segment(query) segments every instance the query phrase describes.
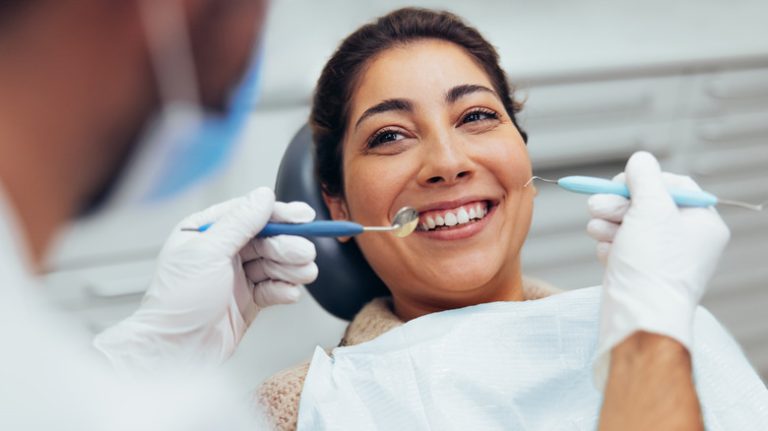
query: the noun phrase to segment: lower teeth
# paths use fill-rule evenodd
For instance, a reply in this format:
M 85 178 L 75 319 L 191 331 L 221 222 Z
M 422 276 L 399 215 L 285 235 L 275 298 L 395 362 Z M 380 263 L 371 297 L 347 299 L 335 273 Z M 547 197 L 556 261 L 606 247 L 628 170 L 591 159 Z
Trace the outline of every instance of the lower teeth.
M 438 226 L 432 229 L 427 230 L 429 231 L 433 231 L 444 230 L 453 228 L 480 221 L 482 219 L 473 219 L 469 221 L 469 222 L 461 224 L 457 224 L 453 226 L 448 226 L 444 225 Z

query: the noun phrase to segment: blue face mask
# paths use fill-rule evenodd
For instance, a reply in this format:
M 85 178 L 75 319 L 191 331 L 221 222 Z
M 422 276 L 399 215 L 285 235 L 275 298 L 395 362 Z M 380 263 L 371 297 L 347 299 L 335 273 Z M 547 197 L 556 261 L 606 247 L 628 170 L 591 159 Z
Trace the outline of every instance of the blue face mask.
M 257 100 L 261 66 L 260 50 L 256 49 L 247 69 L 239 83 L 231 94 L 224 113 L 207 112 L 199 101 L 199 86 L 190 44 L 190 39 L 183 12 L 177 2 L 148 1 L 142 2 L 149 49 L 162 103 L 158 116 L 151 122 L 119 182 L 108 198 L 109 206 L 116 207 L 127 205 L 160 203 L 175 197 L 219 171 L 230 158 Z
M 157 176 L 142 199 L 154 202 L 174 197 L 188 188 L 217 172 L 228 161 L 257 102 L 262 57 L 258 54 L 239 85 L 233 93 L 225 113 L 218 116 L 206 113 L 195 118 L 190 118 L 188 124 L 171 124 L 176 127 L 183 127 L 182 133 L 167 137 L 174 141 L 168 143 L 162 164 L 158 166 Z

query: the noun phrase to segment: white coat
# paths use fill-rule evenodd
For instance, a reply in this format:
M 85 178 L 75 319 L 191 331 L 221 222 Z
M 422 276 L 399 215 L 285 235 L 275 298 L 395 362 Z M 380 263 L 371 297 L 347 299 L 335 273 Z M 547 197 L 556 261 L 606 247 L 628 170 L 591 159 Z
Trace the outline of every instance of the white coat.
M 20 226 L 0 186 L 0 430 L 219 430 L 260 429 L 257 419 L 243 397 L 225 377 L 214 372 L 170 376 L 142 382 L 118 377 L 96 350 L 91 348 L 91 335 L 72 320 L 47 303 L 42 293 L 39 279 L 32 273 L 27 250 L 20 233 Z

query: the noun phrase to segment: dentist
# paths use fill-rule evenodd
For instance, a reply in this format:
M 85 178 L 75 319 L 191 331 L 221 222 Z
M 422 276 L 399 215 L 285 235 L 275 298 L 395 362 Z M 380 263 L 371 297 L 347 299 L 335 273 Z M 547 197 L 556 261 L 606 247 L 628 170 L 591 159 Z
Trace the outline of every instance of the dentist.
M 173 230 L 158 259 L 156 274 L 139 309 L 129 318 L 99 335 L 91 346 L 90 336 L 56 313 L 40 295 L 39 273 L 55 235 L 73 220 L 119 202 L 158 202 L 173 196 L 216 169 L 226 159 L 256 95 L 259 61 L 252 59 L 266 10 L 266 0 L 136 0 L 113 2 L 90 0 L 71 2 L 32 0 L 24 2 L 0 1 L 0 239 L 0 429 L 146 430 L 205 429 L 254 429 L 256 418 L 216 368 L 232 353 L 260 308 L 297 300 L 300 286 L 316 278 L 315 251 L 311 242 L 295 236 L 253 240 L 268 220 L 302 222 L 314 219 L 314 211 L 305 204 L 276 202 L 271 190 L 264 188 L 186 218 L 179 226 L 216 222 L 205 234 Z

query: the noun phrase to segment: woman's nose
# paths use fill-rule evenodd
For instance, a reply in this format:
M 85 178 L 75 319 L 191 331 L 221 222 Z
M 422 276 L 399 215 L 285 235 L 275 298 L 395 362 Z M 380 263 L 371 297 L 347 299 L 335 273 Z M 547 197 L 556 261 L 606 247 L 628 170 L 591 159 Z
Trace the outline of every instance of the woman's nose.
M 433 186 L 452 185 L 459 182 L 468 180 L 473 175 L 475 168 L 472 160 L 467 153 L 463 144 L 448 137 L 442 137 L 434 142 L 424 145 L 423 160 L 422 168 L 418 176 L 418 180 L 421 185 L 428 186 Z

